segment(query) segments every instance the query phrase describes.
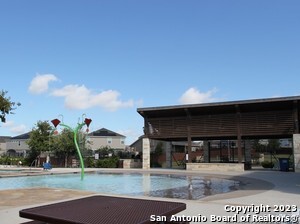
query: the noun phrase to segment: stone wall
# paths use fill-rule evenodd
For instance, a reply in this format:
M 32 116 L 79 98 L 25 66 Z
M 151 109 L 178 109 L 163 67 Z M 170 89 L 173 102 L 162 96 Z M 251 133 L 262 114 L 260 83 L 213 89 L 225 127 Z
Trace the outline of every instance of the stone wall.
M 143 140 L 141 141 L 143 141 L 142 145 L 143 149 L 142 148 L 143 153 L 142 155 L 143 163 L 142 168 L 145 169 L 150 169 L 150 142 L 149 138 L 143 138 Z
M 218 171 L 222 172 L 233 171 L 240 171 L 238 172 L 244 171 L 244 164 L 242 163 L 187 163 L 186 166 L 186 170 L 195 171 L 195 170 L 200 171 Z
M 294 157 L 294 164 L 295 172 L 300 172 L 300 134 L 294 134 L 293 137 L 293 141 Z
M 129 159 L 122 159 L 123 168 L 125 169 L 136 168 L 142 168 L 142 164 L 141 160 Z

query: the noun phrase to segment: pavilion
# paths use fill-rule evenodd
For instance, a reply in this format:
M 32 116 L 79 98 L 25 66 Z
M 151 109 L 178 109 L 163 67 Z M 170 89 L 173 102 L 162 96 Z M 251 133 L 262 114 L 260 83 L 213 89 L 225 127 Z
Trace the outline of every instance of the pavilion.
M 204 150 L 204 161 L 208 166 L 210 162 L 210 149 L 209 142 L 212 140 L 236 140 L 236 146 L 232 153 L 237 155 L 234 161 L 230 162 L 241 165 L 251 163 L 251 154 L 249 149 L 243 145 L 243 142 L 250 139 L 279 139 L 288 138 L 292 139 L 293 147 L 294 171 L 300 170 L 300 145 L 299 122 L 300 96 L 292 96 L 290 97 L 270 98 L 249 100 L 209 103 L 169 106 L 138 108 L 137 111 L 144 119 L 144 128 L 145 140 L 143 144 L 143 168 L 148 169 L 150 165 L 149 139 L 168 141 L 187 141 L 187 155 L 191 154 L 192 141 L 204 141 L 205 145 Z M 187 158 L 187 165 L 192 164 L 189 155 Z

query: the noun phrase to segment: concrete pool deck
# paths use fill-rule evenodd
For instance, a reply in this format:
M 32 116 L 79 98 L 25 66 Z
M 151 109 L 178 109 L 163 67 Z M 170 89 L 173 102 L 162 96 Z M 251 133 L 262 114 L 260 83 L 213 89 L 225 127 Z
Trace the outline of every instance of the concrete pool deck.
M 278 205 L 287 205 L 283 210 L 287 211 L 290 205 L 294 205 L 300 208 L 300 173 L 265 170 L 252 170 L 241 172 L 224 172 L 224 173 L 209 171 L 192 171 L 169 169 L 153 169 L 149 170 L 133 169 L 85 169 L 86 172 L 92 171 L 113 172 L 140 172 L 170 174 L 193 175 L 212 177 L 217 177 L 238 180 L 241 182 L 241 189 L 227 193 L 208 196 L 198 200 L 190 200 L 150 197 L 144 196 L 135 198 L 184 202 L 187 204 L 187 209 L 177 214 L 178 217 L 188 217 L 197 216 L 198 220 L 190 223 L 200 223 L 200 219 L 206 223 L 226 223 L 226 219 L 233 217 L 230 221 L 234 222 L 236 211 L 232 210 L 239 208 L 257 208 L 261 212 L 261 216 L 265 214 L 278 217 L 286 212 L 282 211 L 277 212 L 273 209 Z M 19 211 L 25 208 L 29 208 L 61 201 L 69 200 L 96 194 L 91 192 L 64 189 L 42 188 L 31 189 L 5 190 L 0 191 L 0 224 L 17 224 L 30 221 L 19 217 Z M 35 172 L 11 173 L 0 174 L 1 177 L 20 175 L 36 175 L 45 174 L 78 173 L 81 169 L 73 168 L 55 168 L 50 171 L 35 170 Z M 246 215 L 252 212 L 247 211 L 247 214 L 242 214 L 243 218 L 247 218 Z M 250 221 L 254 221 L 251 213 Z M 223 219 L 216 222 L 215 218 Z M 269 211 L 262 211 L 267 208 Z M 295 223 L 300 223 L 299 219 Z M 291 213 L 286 214 L 291 215 Z

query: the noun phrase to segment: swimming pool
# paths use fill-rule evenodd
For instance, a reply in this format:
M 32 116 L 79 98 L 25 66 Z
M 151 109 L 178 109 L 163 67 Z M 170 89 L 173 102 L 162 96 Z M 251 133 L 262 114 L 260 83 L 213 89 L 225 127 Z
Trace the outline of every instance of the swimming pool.
M 96 172 L 94 173 L 86 173 L 84 181 L 81 181 L 78 177 L 78 175 L 70 174 L 51 175 L 31 176 L 22 177 L 0 178 L 0 190 L 42 187 L 59 188 L 73 189 L 80 190 L 91 191 L 104 194 L 118 194 L 125 195 L 161 197 L 172 198 L 191 199 L 193 200 L 202 198 L 209 195 L 227 192 L 238 189 L 239 182 L 231 180 L 216 178 L 210 178 L 195 176 L 169 175 L 155 174 L 129 173 L 131 174 L 117 173 L 106 173 Z

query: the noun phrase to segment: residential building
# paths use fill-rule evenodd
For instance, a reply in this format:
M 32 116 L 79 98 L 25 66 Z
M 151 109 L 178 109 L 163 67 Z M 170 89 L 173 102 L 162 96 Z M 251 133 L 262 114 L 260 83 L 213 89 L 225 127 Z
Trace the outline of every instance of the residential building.
M 88 143 L 87 147 L 93 150 L 94 151 L 100 148 L 104 147 L 108 147 L 114 149 L 125 150 L 126 146 L 125 145 L 125 136 L 107 129 L 106 128 L 102 128 L 98 130 L 90 133 L 88 135 Z
M 13 137 L 11 137 L 6 143 L 6 154 L 10 155 L 11 156 L 23 156 L 25 157 L 27 152 L 30 150 L 28 144 L 25 142 L 28 140 L 30 136 L 30 132 L 29 132 Z
M 5 154 L 7 150 L 7 143 L 10 139 L 12 137 L 8 136 L 0 136 L 0 156 L 3 154 Z
M 88 145 L 87 147 L 93 150 L 96 150 L 103 147 L 108 147 L 114 149 L 125 150 L 125 136 L 104 128 L 103 128 L 96 131 L 92 132 L 88 135 Z M 30 132 L 28 132 L 14 137 L 6 136 L 0 136 L 0 155 L 5 154 L 12 156 L 26 156 L 26 153 L 30 150 L 28 145 L 26 142 L 30 136 Z

